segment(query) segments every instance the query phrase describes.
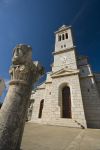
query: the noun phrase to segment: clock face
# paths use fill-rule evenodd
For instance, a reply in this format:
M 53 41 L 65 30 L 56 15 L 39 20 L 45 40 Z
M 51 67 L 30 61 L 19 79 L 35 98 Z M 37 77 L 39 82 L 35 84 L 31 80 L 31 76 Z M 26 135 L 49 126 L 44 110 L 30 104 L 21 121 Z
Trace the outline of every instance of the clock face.
M 59 59 L 63 62 L 61 63 L 67 63 L 67 57 L 65 56 L 64 56 Z

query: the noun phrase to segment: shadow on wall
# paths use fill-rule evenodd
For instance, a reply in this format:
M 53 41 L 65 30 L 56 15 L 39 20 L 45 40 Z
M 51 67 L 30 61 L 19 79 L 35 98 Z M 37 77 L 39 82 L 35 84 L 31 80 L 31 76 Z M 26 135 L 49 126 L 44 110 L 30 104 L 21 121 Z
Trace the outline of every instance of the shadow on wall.
M 32 116 L 33 109 L 33 105 L 35 101 L 34 99 L 31 99 L 29 103 L 29 106 L 27 112 L 26 121 L 30 121 Z
M 81 79 L 81 83 L 80 81 L 81 86 L 83 101 L 83 103 L 85 114 L 86 119 L 87 123 L 87 127 L 90 128 L 100 128 L 100 97 L 96 82 L 94 81 L 96 80 L 92 77 L 90 78 L 85 79 L 87 78 L 85 78 Z
M 0 110 L 2 106 L 2 103 L 0 103 Z

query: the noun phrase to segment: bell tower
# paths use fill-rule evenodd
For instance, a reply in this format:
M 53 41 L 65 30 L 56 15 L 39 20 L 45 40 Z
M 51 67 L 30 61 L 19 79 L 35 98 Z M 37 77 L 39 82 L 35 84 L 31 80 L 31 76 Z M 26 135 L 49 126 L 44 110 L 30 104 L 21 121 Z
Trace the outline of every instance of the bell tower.
M 53 53 L 54 57 L 54 63 L 52 69 L 53 72 L 57 71 L 65 67 L 67 67 L 71 69 L 77 69 L 76 59 L 75 52 L 75 47 L 73 42 L 73 38 L 71 29 L 70 25 L 68 28 L 66 25 L 64 25 L 58 29 L 59 30 L 55 32 L 55 49 Z
M 56 37 L 55 42 L 55 51 L 59 51 L 63 50 L 67 48 L 68 49 L 73 47 L 74 46 L 73 43 L 72 35 L 71 31 L 71 27 L 70 26 L 68 27 L 65 25 L 64 25 L 58 29 L 59 30 L 55 32 L 55 39 Z

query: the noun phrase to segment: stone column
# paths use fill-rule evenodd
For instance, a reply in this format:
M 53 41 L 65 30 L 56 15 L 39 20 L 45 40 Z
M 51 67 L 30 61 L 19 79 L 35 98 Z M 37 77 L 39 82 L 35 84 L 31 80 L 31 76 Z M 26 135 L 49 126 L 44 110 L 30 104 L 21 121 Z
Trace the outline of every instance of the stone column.
M 13 54 L 12 65 L 10 69 L 10 73 L 11 77 L 10 85 L 3 105 L 0 111 L 0 150 L 16 150 L 20 149 L 20 146 L 24 128 L 28 106 L 29 101 L 31 93 L 33 83 L 38 80 L 39 76 L 41 76 L 43 73 L 43 67 L 42 67 L 37 63 L 39 62 L 32 62 L 32 50 L 30 46 L 24 45 L 17 45 L 14 50 Z

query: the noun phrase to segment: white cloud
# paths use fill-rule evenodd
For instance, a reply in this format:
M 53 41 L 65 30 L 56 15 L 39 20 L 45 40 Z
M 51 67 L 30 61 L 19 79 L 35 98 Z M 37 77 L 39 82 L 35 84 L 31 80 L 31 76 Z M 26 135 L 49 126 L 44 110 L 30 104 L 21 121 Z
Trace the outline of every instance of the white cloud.
M 3 90 L 1 95 L 0 96 L 0 102 L 3 102 L 5 98 L 7 91 L 8 91 L 9 83 L 10 80 L 8 79 L 4 79 L 5 85 L 7 87 Z
M 11 4 L 11 2 L 15 1 L 13 0 L 0 0 L 0 5 L 6 7 L 4 6 L 9 6 L 7 5 Z
M 81 8 L 77 13 L 72 21 L 72 25 L 73 24 L 81 17 L 82 17 L 83 14 L 88 6 L 88 2 L 85 2 L 82 6 Z
M 9 84 L 10 80 L 8 79 L 3 80 L 5 81 L 6 89 L 7 91 L 9 87 Z
M 3 0 L 5 4 L 8 4 L 13 1 L 11 0 Z

